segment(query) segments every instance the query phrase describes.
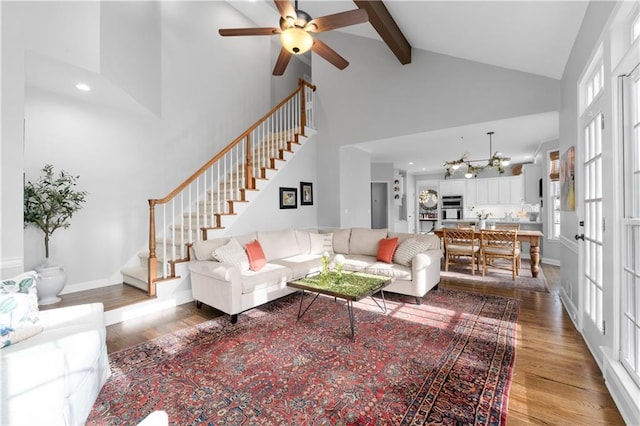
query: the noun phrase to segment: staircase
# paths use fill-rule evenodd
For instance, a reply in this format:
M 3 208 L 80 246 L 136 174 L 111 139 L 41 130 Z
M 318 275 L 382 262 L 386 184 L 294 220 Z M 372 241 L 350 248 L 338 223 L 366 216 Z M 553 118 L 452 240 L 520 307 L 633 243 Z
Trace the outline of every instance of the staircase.
M 158 296 L 158 283 L 179 285 L 180 279 L 188 274 L 189 248 L 194 242 L 224 235 L 225 231 L 249 206 L 259 193 L 301 146 L 313 130 L 313 93 L 316 87 L 303 80 L 299 80 L 298 88 L 164 198 L 149 200 L 149 247 L 138 254 L 139 264 L 121 269 L 124 282 L 147 291 L 150 296 Z

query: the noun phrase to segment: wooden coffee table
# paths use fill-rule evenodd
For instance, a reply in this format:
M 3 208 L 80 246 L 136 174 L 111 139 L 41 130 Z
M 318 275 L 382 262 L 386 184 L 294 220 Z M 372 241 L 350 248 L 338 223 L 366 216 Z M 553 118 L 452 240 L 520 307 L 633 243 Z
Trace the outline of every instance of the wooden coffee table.
M 301 319 L 318 297 L 322 294 L 346 300 L 350 324 L 351 338 L 354 338 L 354 321 L 353 302 L 358 301 L 366 297 L 370 296 L 381 310 L 386 314 L 386 303 L 383 290 L 391 281 L 389 277 L 357 272 L 343 272 L 340 274 L 335 271 L 331 271 L 326 274 L 319 273 L 307 276 L 287 283 L 287 285 L 300 290 L 300 302 L 297 320 Z M 305 291 L 317 294 L 308 305 L 302 310 L 304 296 Z M 380 291 L 383 305 L 382 307 L 372 295 Z

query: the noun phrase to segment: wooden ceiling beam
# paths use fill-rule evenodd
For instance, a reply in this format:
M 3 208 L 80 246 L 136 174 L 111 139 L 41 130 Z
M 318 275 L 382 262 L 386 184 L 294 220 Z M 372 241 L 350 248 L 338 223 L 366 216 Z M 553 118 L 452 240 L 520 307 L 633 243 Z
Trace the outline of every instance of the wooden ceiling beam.
M 386 7 L 381 0 L 353 0 L 358 8 L 366 10 L 371 24 L 398 59 L 401 64 L 405 65 L 411 63 L 411 47 L 410 45 Z

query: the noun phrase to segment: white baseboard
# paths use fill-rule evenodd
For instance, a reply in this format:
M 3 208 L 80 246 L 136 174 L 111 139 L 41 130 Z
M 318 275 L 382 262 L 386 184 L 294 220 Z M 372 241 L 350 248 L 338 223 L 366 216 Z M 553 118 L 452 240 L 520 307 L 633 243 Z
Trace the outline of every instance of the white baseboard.
M 175 293 L 170 297 L 159 299 L 153 299 L 120 308 L 114 310 L 106 311 L 104 315 L 105 319 L 105 323 L 107 326 L 144 316 L 190 302 L 194 300 L 190 289 Z
M 12 257 L 10 258 L 4 258 L 0 259 L 0 277 L 4 279 L 12 277 L 24 272 L 24 261 L 23 257 Z
M 61 292 L 61 295 L 74 293 L 82 291 L 90 290 L 109 286 L 114 285 L 121 284 L 122 281 L 118 282 L 114 282 L 109 279 L 101 279 L 92 281 L 70 285 L 66 285 Z
M 623 418 L 626 424 L 631 425 L 640 425 L 640 388 L 631 378 L 619 361 L 610 356 L 611 355 L 608 351 L 604 353 L 603 372 L 606 386 Z
M 561 302 L 563 305 L 575 328 L 580 332 L 581 330 L 577 320 L 578 311 L 577 308 L 571 300 L 564 288 L 560 287 L 559 293 Z
M 542 258 L 541 263 L 551 265 L 560 267 L 561 265 L 561 264 L 560 260 L 547 258 Z

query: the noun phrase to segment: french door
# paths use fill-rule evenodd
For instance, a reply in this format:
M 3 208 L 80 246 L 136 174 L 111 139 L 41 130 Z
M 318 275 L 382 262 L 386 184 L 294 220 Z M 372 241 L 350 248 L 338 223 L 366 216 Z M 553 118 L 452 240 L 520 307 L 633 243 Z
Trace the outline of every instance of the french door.
M 583 185 L 582 196 L 583 216 L 582 277 L 581 282 L 583 330 L 594 348 L 602 344 L 605 328 L 603 313 L 604 281 L 603 267 L 604 263 L 603 240 L 603 229 L 604 225 L 603 214 L 602 174 L 603 117 L 602 113 L 597 113 L 583 126 L 582 155 Z
M 605 296 L 610 297 L 610 291 L 605 294 L 605 277 L 611 277 L 613 258 L 611 250 L 607 253 L 603 250 L 605 239 L 605 216 L 612 217 L 612 194 L 606 194 L 608 205 L 604 203 L 603 182 L 609 187 L 614 186 L 612 177 L 604 173 L 603 154 L 603 146 L 610 146 L 610 132 L 605 132 L 605 121 L 603 113 L 605 106 L 604 95 L 604 67 L 601 58 L 588 74 L 588 77 L 582 85 L 582 92 L 585 105 L 584 110 L 580 117 L 580 142 L 576 154 L 576 164 L 582 173 L 575 175 L 580 176 L 577 194 L 580 202 L 575 204 L 579 209 L 577 213 L 580 219 L 580 231 L 583 242 L 580 246 L 580 317 L 583 335 L 593 351 L 605 344 L 606 322 L 603 310 Z

